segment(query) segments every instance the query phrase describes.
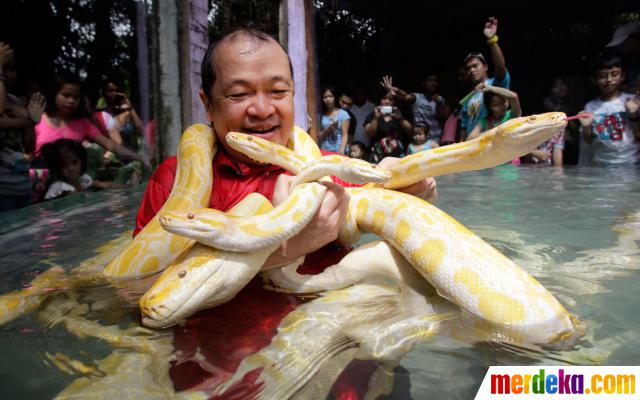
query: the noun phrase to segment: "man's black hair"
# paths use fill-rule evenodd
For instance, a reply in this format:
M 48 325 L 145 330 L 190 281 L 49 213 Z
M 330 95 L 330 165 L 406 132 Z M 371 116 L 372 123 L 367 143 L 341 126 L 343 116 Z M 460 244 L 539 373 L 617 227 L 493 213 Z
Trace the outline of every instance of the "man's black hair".
M 484 56 L 481 52 L 471 52 L 465 56 L 463 63 L 463 65 L 466 69 L 466 65 L 470 59 L 476 58 L 480 60 L 484 65 L 488 65 L 488 64 L 485 57 Z
M 278 44 L 283 50 L 287 56 L 288 61 L 292 78 L 293 80 L 293 69 L 291 61 L 285 48 L 280 44 L 278 40 L 269 34 L 261 30 L 250 25 L 242 25 L 230 29 L 215 37 L 211 42 L 203 58 L 201 66 L 201 87 L 208 99 L 212 88 L 213 88 L 216 78 L 213 56 L 216 49 L 221 42 L 232 39 L 237 36 L 243 36 L 249 38 L 255 43 L 272 41 Z
M 625 68 L 623 59 L 618 54 L 613 51 L 605 51 L 598 54 L 594 59 L 591 64 L 591 73 L 595 76 L 599 70 L 612 68 L 616 67 L 621 68 L 624 72 Z

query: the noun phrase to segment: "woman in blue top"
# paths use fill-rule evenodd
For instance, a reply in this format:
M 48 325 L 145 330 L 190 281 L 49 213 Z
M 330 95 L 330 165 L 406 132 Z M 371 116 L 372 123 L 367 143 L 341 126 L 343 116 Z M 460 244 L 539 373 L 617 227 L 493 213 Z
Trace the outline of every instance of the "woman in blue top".
M 335 96 L 335 92 L 332 87 L 327 87 L 322 90 L 322 96 L 323 114 L 321 120 L 321 125 L 318 137 L 319 147 L 323 150 L 335 152 L 341 154 L 345 154 L 345 150 L 348 142 L 348 133 L 350 121 L 349 114 L 336 106 Z

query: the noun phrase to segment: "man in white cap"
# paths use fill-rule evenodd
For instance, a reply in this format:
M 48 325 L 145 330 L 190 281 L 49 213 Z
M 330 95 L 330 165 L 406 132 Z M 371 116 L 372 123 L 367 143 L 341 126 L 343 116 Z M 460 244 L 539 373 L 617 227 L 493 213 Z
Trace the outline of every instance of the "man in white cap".
M 627 72 L 625 81 L 623 84 L 623 90 L 627 92 L 636 93 L 640 90 L 640 22 L 631 22 L 618 27 L 615 31 L 610 42 L 605 47 L 615 47 L 625 59 Z

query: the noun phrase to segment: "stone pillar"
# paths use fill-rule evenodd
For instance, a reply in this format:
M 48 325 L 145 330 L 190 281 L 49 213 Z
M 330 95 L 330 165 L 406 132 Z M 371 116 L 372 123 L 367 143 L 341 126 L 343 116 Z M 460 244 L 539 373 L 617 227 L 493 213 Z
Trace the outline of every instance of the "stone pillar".
M 157 53 L 158 73 L 156 85 L 157 93 L 155 108 L 155 114 L 160 150 L 160 158 L 163 159 L 176 154 L 182 130 L 182 107 L 180 82 L 181 54 L 179 50 L 179 20 L 180 16 L 177 0 L 157 0 L 156 7 L 157 30 L 153 34 L 157 36 Z
M 281 17 L 286 16 L 288 22 L 286 36 L 282 31 L 280 35 L 281 39 L 287 37 L 287 48 L 293 65 L 295 86 L 295 124 L 310 131 L 314 139 L 317 132 L 317 92 L 315 39 L 313 17 L 313 7 L 310 0 L 281 0 L 286 3 L 286 8 L 280 13 Z
M 207 0 L 182 0 L 182 58 L 183 62 L 182 71 L 183 127 L 187 127 L 194 123 L 207 123 L 206 113 L 199 97 L 199 93 L 201 85 L 201 63 L 209 43 L 207 14 L 208 16 L 208 4 Z

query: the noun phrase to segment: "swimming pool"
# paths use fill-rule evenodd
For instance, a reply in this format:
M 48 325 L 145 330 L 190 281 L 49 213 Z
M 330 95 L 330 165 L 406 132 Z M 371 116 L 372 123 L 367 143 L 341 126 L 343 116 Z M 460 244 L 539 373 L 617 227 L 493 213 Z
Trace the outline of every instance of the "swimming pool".
M 440 177 L 438 181 L 440 196 L 439 206 L 515 261 L 539 280 L 571 311 L 590 324 L 586 335 L 572 351 L 554 351 L 488 343 L 462 344 L 446 337 L 437 336 L 421 343 L 403 358 L 396 372 L 393 398 L 423 398 L 427 395 L 437 398 L 472 398 L 489 365 L 530 365 L 587 364 L 634 365 L 640 357 L 640 317 L 636 312 L 636 289 L 640 283 L 638 248 L 640 241 L 640 225 L 633 215 L 640 210 L 640 173 L 635 168 L 573 168 L 557 169 L 502 166 L 491 170 Z M 95 254 L 97 248 L 131 228 L 142 194 L 141 190 L 84 193 L 9 213 L 0 214 L 0 233 L 3 245 L 0 251 L 0 294 L 18 289 L 31 281 L 36 273 L 57 264 L 69 269 Z M 109 355 L 113 349 L 102 340 L 91 338 L 80 339 L 59 325 L 50 328 L 29 314 L 0 327 L 0 343 L 4 361 L 0 366 L 1 398 L 51 398 L 83 374 L 77 371 L 65 374 L 57 365 L 65 356 L 88 365 Z M 132 307 L 120 302 L 103 300 L 114 297 L 109 288 L 99 286 L 82 290 L 77 296 L 91 303 L 96 312 L 86 314 L 106 326 L 116 325 L 123 329 L 134 322 Z

